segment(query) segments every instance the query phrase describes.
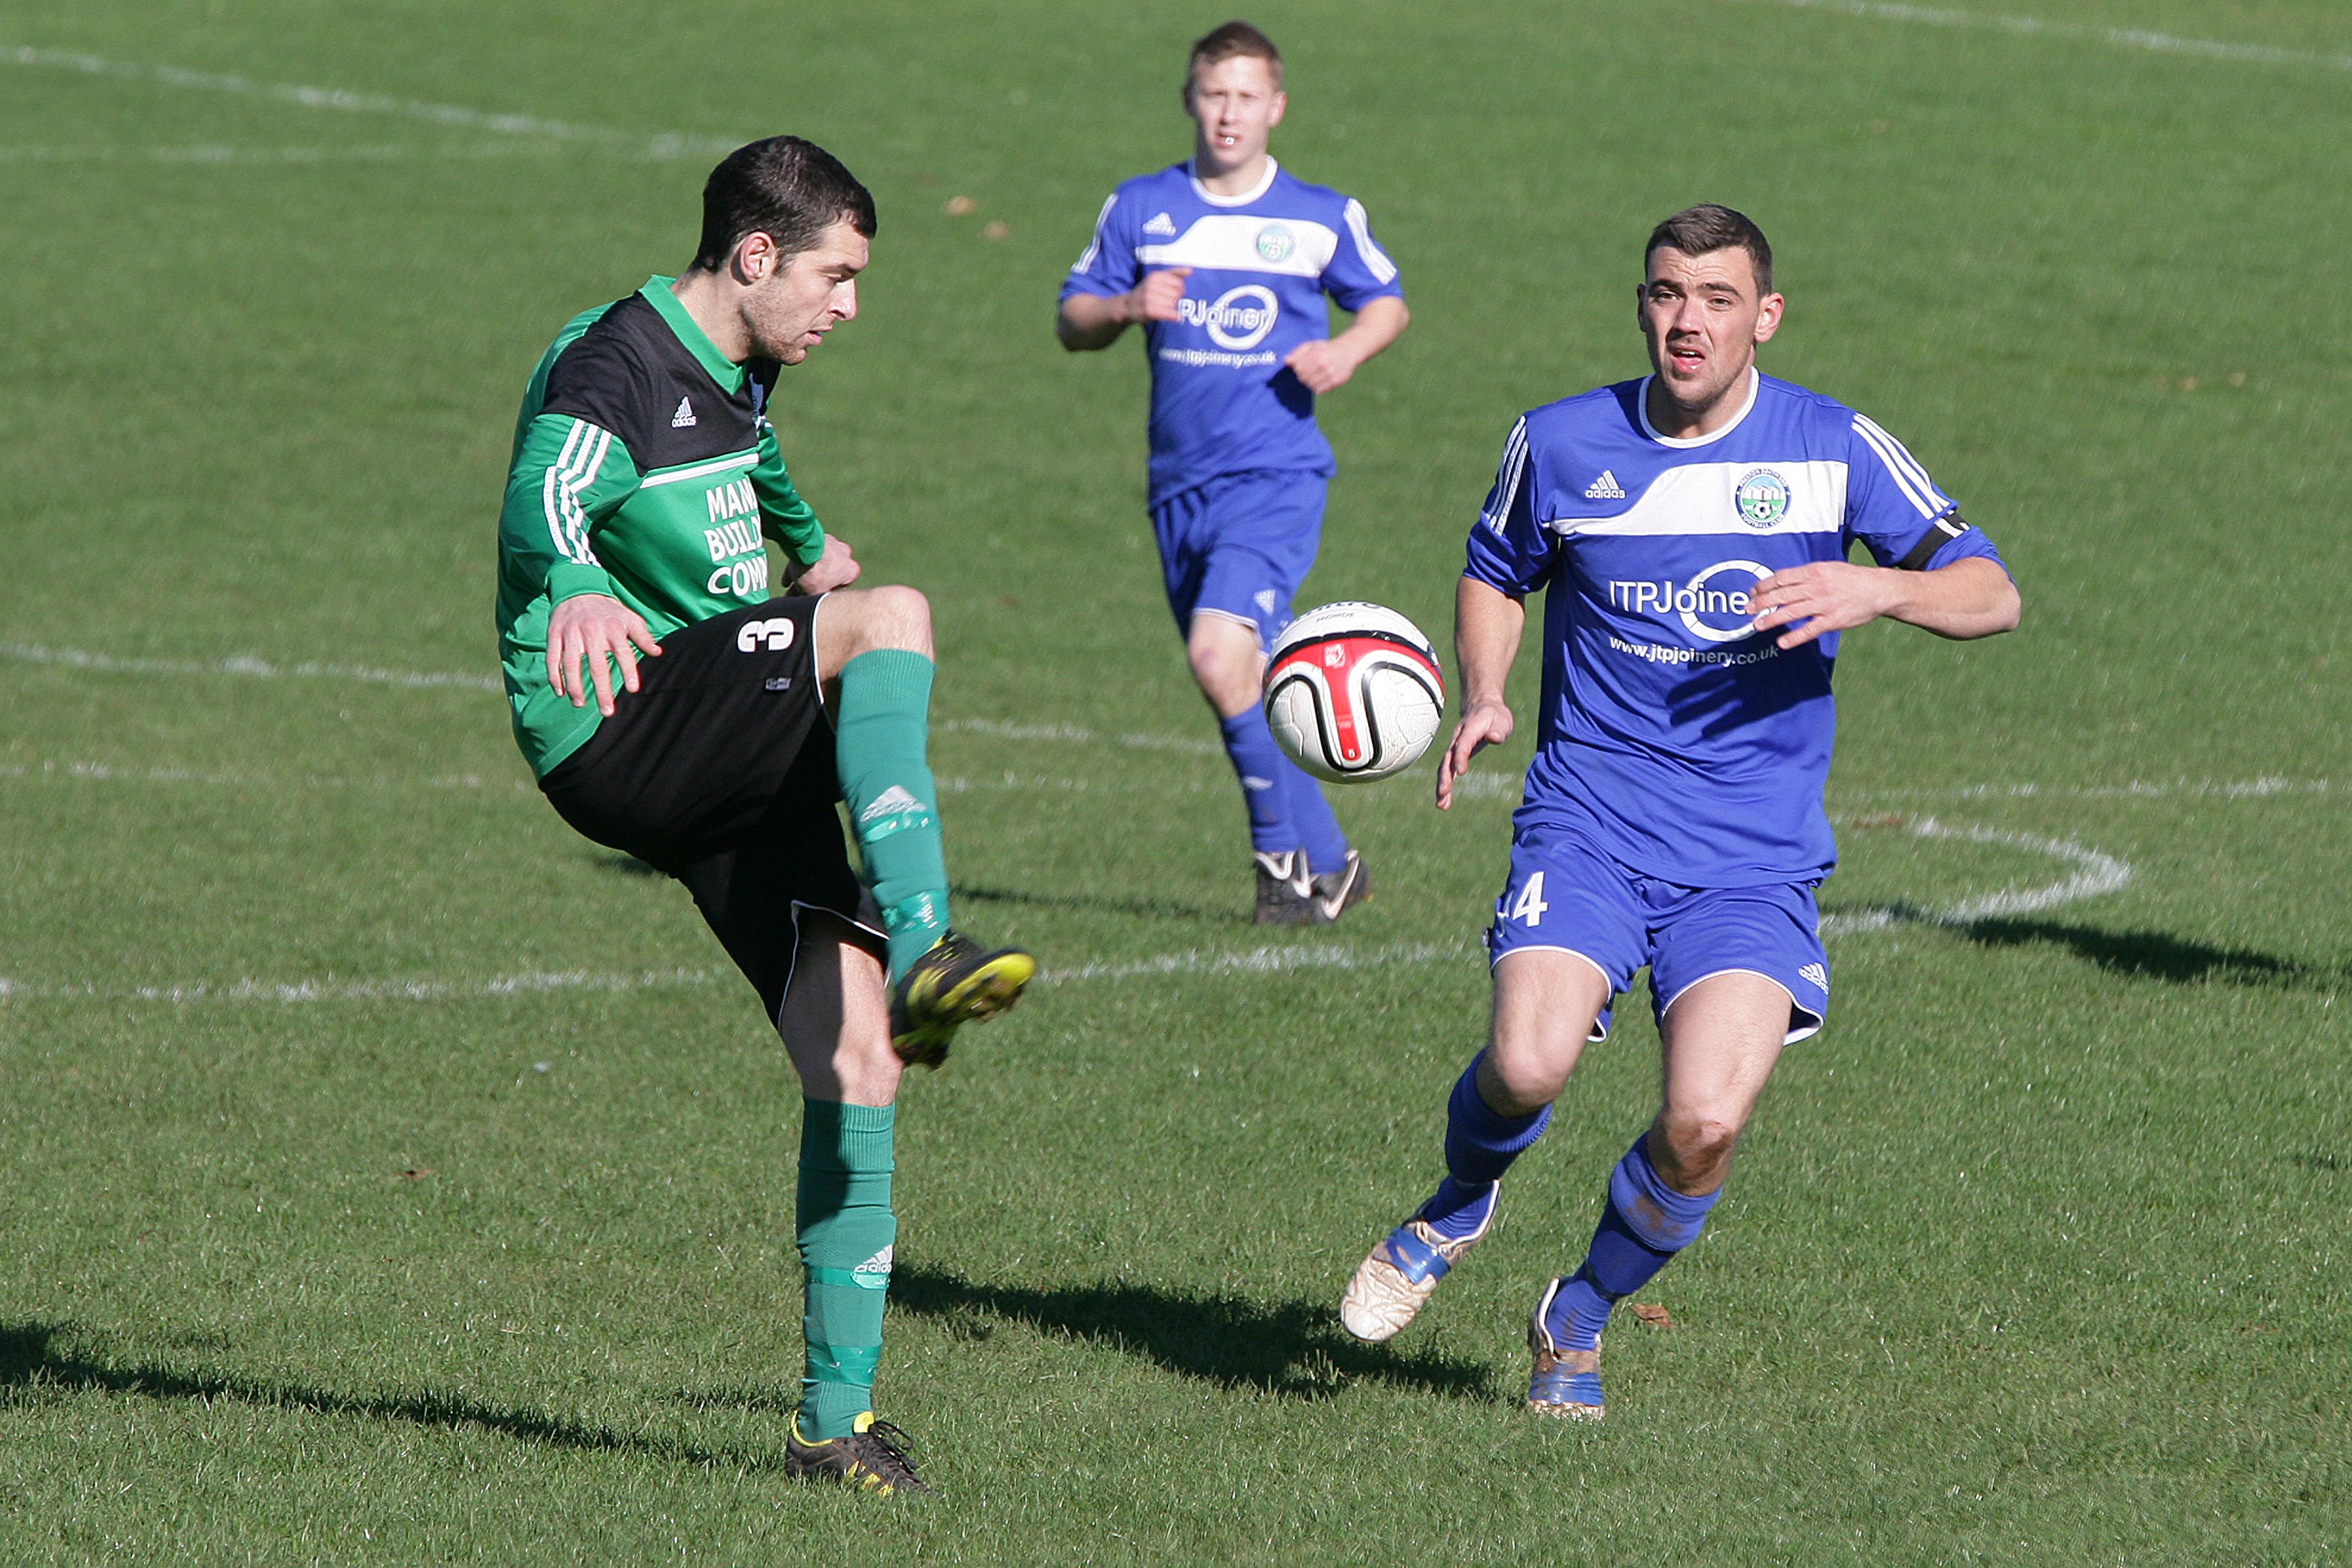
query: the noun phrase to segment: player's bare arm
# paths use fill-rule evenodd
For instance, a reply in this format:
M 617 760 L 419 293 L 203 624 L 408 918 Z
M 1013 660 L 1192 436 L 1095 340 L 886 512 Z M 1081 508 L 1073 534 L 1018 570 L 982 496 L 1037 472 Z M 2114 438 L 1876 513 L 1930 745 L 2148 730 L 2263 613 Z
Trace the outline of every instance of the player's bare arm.
M 1462 712 L 1441 763 L 1436 786 L 1436 805 L 1440 810 L 1451 809 L 1454 782 L 1466 773 L 1477 752 L 1509 739 L 1516 721 L 1505 699 L 1505 684 L 1519 647 L 1526 616 L 1524 602 L 1465 575 L 1457 586 L 1456 659 L 1464 693 Z
M 548 626 L 547 658 L 550 683 L 577 707 L 584 706 L 592 685 L 600 714 L 610 718 L 614 712 L 611 665 L 618 665 L 625 690 L 635 693 L 640 687 L 636 653 L 659 658 L 662 650 L 645 620 L 614 596 L 585 593 L 567 599 L 554 608 Z
M 1928 572 L 1910 572 L 1838 562 L 1817 562 L 1790 568 L 1759 580 L 1750 598 L 1759 631 L 1787 625 L 1790 629 L 1775 641 L 1781 649 L 1794 648 L 1830 632 L 1848 630 L 1881 617 L 1905 622 L 1953 640 L 1975 639 L 2011 631 L 2019 624 L 2022 600 L 2011 578 L 1997 563 L 1981 558 L 1969 558 Z
M 1284 363 L 1308 390 L 1320 395 L 1345 384 L 1359 367 L 1391 345 L 1410 323 L 1410 314 L 1402 298 L 1388 297 L 1369 300 L 1346 331 L 1333 339 L 1307 342 L 1294 348 Z
M 1180 319 L 1180 305 L 1191 268 L 1171 268 L 1151 273 L 1128 293 L 1113 296 L 1074 295 L 1060 303 L 1056 324 L 1057 339 L 1070 352 L 1087 352 L 1108 347 L 1131 324 L 1148 321 L 1174 321 Z

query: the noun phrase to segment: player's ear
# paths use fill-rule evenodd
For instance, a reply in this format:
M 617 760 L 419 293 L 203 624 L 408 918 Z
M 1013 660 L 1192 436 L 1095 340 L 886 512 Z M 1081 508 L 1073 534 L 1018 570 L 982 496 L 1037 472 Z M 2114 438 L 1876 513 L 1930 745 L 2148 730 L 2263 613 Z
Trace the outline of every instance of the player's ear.
M 1280 125 L 1286 109 L 1286 92 L 1277 89 L 1271 100 L 1268 122 L 1269 128 Z
M 1754 333 L 1754 342 L 1759 345 L 1769 341 L 1776 332 L 1784 314 L 1785 303 L 1784 297 L 1778 293 L 1772 293 L 1765 296 L 1759 303 L 1759 311 Z
M 777 259 L 773 237 L 762 231 L 755 231 L 740 241 L 735 252 L 734 261 L 738 280 L 747 284 L 756 284 L 763 281 L 774 270 Z

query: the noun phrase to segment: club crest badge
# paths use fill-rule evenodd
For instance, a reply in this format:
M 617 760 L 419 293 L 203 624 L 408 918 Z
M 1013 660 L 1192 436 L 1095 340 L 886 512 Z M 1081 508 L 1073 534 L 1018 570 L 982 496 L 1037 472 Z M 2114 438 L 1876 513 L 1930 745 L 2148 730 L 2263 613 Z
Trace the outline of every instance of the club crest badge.
M 1297 238 L 1286 226 L 1278 223 L 1271 223 L 1261 228 L 1255 238 L 1255 250 L 1261 258 L 1269 263 L 1279 263 L 1287 259 L 1297 248 Z
M 1771 468 L 1759 468 L 1748 472 L 1739 481 L 1736 494 L 1737 506 L 1740 516 L 1751 528 L 1767 531 L 1787 516 L 1790 501 L 1790 487 L 1783 477 Z

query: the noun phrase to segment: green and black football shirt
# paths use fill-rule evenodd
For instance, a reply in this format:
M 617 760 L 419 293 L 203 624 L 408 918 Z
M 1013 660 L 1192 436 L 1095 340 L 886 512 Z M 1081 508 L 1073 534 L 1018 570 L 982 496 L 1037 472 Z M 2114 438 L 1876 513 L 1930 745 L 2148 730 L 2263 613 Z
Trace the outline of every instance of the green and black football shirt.
M 672 279 L 656 276 L 633 296 L 584 312 L 567 324 L 536 366 L 520 414 L 500 525 L 497 627 L 517 740 L 536 775 L 542 776 L 592 736 L 601 718 L 593 702 L 578 708 L 548 683 L 545 655 L 548 623 L 554 605 L 583 593 L 613 595 L 646 619 L 655 637 L 772 596 L 763 537 L 775 539 L 803 566 L 820 559 L 825 541 L 816 517 L 792 484 L 765 411 L 777 367 L 772 361 L 735 364 L 719 353 L 671 291 Z

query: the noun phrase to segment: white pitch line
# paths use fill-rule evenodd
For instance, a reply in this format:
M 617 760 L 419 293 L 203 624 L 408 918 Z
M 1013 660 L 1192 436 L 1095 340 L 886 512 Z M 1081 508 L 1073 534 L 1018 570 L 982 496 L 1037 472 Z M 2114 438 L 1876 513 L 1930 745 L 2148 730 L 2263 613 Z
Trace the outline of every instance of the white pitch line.
M 114 60 L 72 51 L 0 46 L 0 64 L 76 72 L 88 76 L 262 99 L 317 110 L 394 117 L 510 136 L 580 142 L 625 150 L 651 159 L 720 155 L 739 146 L 739 141 L 677 132 L 645 134 L 542 118 L 303 85 L 265 82 L 243 76 Z
M 251 656 L 232 656 L 215 660 L 122 658 L 100 653 L 29 644 L 0 643 L 0 658 L 108 673 L 145 675 L 315 679 L 422 689 L 445 688 L 499 692 L 504 689 L 501 679 L 468 673 L 404 671 L 312 661 L 282 665 Z
M 1210 975 L 1234 973 L 1268 973 L 1311 970 L 1361 970 L 1427 963 L 1463 955 L 1474 951 L 1472 942 L 1459 941 L 1449 943 L 1398 943 L 1370 949 L 1319 948 L 1302 946 L 1265 946 L 1241 952 L 1220 953 L 1190 949 L 1138 961 L 1094 963 L 1066 971 L 1045 971 L 1037 977 L 1042 984 L 1060 984 L 1176 975 Z
M 545 142 L 506 141 L 448 146 L 374 144 L 342 147 L 319 146 L 246 147 L 211 143 L 130 147 L 117 146 L 0 145 L 0 163 L 150 163 L 171 165 L 303 165 L 347 163 L 383 163 L 426 159 L 464 159 L 546 155 L 562 150 Z
M 1874 20 L 1945 27 L 1999 31 L 2020 36 L 2097 43 L 2148 52 L 2242 63 L 2312 67 L 2352 72 L 2352 56 L 2273 46 L 2191 38 L 2150 30 L 2051 20 L 2032 16 L 1875 0 L 1742 0 Z
M 934 731 L 973 733 L 1011 740 L 1105 744 L 1129 749 L 1221 755 L 1222 745 L 1200 738 L 1155 735 L 1145 733 L 1112 733 L 1068 723 L 1038 724 L 984 719 L 961 719 L 935 722 Z

